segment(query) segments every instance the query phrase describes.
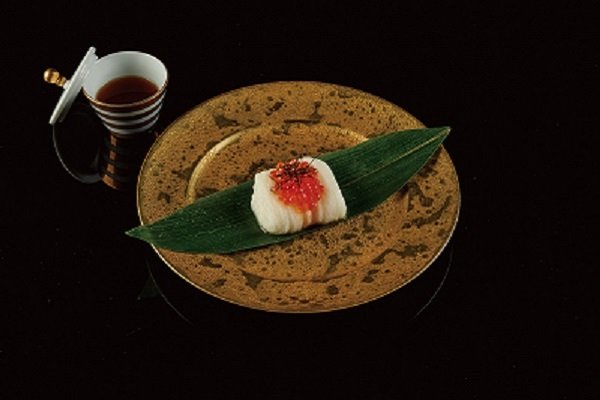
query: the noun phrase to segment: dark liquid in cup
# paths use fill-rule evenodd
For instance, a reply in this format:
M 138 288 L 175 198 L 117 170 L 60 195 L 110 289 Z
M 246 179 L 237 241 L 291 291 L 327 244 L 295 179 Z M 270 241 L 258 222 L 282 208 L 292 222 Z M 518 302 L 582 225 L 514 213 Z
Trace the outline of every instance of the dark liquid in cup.
M 96 96 L 96 99 L 101 102 L 113 104 L 127 104 L 137 102 L 154 95 L 158 91 L 158 87 L 155 84 L 144 78 L 136 76 L 125 76 L 111 80 L 101 87 Z

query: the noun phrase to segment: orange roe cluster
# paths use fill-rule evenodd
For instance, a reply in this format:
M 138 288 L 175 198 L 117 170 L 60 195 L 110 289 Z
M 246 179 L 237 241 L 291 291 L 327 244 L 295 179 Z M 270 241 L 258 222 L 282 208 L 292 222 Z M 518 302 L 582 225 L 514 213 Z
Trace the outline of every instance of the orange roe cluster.
M 280 161 L 270 173 L 270 177 L 275 183 L 274 187 L 271 189 L 285 205 L 294 207 L 296 210 L 302 213 L 314 209 L 320 200 L 324 191 L 324 187 L 319 180 L 318 171 L 309 162 L 293 159 L 284 163 Z

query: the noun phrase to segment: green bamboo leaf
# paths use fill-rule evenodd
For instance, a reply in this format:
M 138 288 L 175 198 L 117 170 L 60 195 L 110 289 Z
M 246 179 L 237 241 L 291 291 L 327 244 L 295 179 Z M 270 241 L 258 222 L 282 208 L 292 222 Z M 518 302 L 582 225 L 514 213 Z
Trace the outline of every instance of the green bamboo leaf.
M 264 233 L 260 228 L 250 207 L 253 181 L 249 181 L 242 184 L 199 199 L 192 204 L 154 223 L 137 227 L 126 232 L 130 236 L 143 240 L 158 247 L 176 251 L 198 253 L 228 253 L 286 241 L 319 228 L 319 226 L 289 235 L 273 235 Z M 332 169 L 347 205 L 347 218 L 352 217 L 374 208 L 400 189 L 410 178 L 422 168 L 447 136 L 451 128 L 441 127 L 401 131 L 378 136 L 353 147 L 319 156 Z

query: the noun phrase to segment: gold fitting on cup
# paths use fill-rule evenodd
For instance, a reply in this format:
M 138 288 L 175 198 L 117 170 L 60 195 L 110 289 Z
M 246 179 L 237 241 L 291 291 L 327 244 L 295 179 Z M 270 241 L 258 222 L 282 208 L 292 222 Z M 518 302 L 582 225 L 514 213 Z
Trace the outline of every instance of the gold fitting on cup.
M 44 71 L 44 76 L 43 74 L 44 79 L 47 83 L 54 84 L 60 87 L 63 87 L 67 81 L 67 78 L 61 75 L 60 72 L 55 69 L 51 68 L 49 68 Z

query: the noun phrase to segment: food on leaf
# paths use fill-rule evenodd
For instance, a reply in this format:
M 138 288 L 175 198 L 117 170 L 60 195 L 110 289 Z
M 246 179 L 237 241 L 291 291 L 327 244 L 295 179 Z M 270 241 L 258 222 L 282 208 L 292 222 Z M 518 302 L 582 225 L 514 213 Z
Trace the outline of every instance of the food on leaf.
M 253 193 L 251 200 L 251 207 L 261 228 L 266 232 L 272 234 L 285 234 L 297 232 L 312 225 L 329 223 L 346 217 L 347 208 L 342 193 L 331 170 L 327 164 L 321 160 L 310 157 L 305 157 L 298 159 L 293 159 L 287 162 L 279 162 L 274 168 L 260 172 L 254 176 Z
M 281 171 L 274 173 L 275 185 L 279 179 L 281 187 L 272 194 L 281 195 L 300 210 L 311 206 L 320 195 L 316 204 L 326 198 L 332 185 L 320 168 L 320 162 L 325 163 L 331 171 L 345 205 L 345 218 L 351 218 L 376 207 L 402 188 L 433 156 L 449 133 L 449 127 L 436 127 L 392 132 L 373 137 L 353 147 L 320 155 L 312 163 L 318 174 L 313 176 L 311 171 L 305 178 L 310 184 L 306 200 L 300 201 L 287 185 L 289 181 Z M 279 243 L 290 240 L 302 234 L 309 234 L 320 227 L 307 225 L 302 219 L 303 230 L 285 234 L 273 234 L 265 232 L 259 223 L 251 205 L 253 193 L 253 181 L 248 181 L 201 198 L 168 216 L 129 230 L 128 235 L 145 241 L 159 248 L 188 253 L 230 253 Z M 339 204 L 329 209 L 332 220 L 342 217 L 341 201 L 336 200 Z M 315 218 L 311 215 L 309 220 L 324 223 L 326 218 Z M 292 168 L 305 168 L 301 161 Z M 315 176 L 323 187 L 321 193 Z M 258 213 L 270 211 L 266 209 Z

